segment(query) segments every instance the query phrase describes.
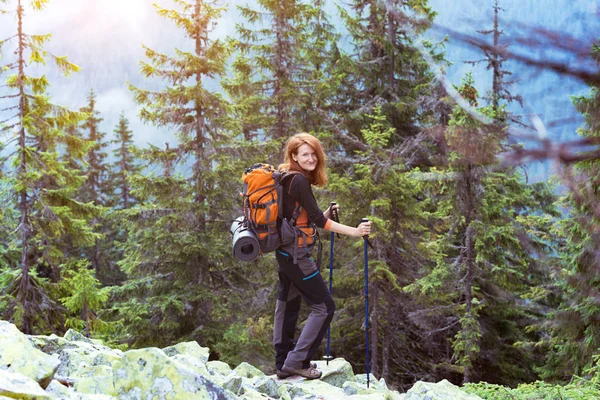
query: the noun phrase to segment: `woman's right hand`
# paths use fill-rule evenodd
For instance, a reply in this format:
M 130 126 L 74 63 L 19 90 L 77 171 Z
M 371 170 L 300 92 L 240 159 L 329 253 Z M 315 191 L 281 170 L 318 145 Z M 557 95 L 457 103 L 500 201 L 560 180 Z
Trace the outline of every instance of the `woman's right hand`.
M 367 221 L 365 222 L 361 222 L 357 228 L 356 227 L 356 232 L 355 236 L 366 236 L 370 234 L 371 230 L 371 221 Z

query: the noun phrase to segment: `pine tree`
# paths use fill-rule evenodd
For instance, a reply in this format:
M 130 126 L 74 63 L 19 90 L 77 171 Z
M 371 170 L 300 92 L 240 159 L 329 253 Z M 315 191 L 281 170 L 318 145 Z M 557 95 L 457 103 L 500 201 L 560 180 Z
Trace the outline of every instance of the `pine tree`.
M 548 273 L 539 267 L 534 252 L 548 252 L 551 244 L 548 235 L 555 211 L 552 205 L 553 198 L 549 189 L 542 183 L 528 186 L 514 168 L 499 168 L 497 157 L 505 137 L 505 127 L 500 124 L 484 125 L 456 105 L 445 136 L 449 147 L 449 168 L 432 187 L 432 192 L 437 194 L 435 200 L 436 227 L 429 247 L 435 254 L 435 262 L 422 277 L 406 288 L 428 307 L 420 312 L 424 324 L 433 324 L 437 332 L 446 332 L 441 341 L 452 344 L 452 352 L 438 360 L 440 371 L 446 370 L 449 375 L 460 373 L 464 382 L 482 380 L 507 384 L 535 378 L 531 368 L 535 355 L 513 345 L 534 339 L 526 333 L 527 325 L 541 319 L 539 303 L 524 304 L 519 298 L 533 298 L 537 286 L 548 282 Z M 459 89 L 459 93 L 475 108 L 479 98 L 469 74 Z M 492 120 L 498 119 L 493 105 L 478 108 L 478 112 Z M 487 370 L 486 365 L 494 365 L 494 370 Z M 452 359 L 457 367 L 450 366 Z
M 512 75 L 512 72 L 504 68 L 504 63 L 509 59 L 504 55 L 509 46 L 508 44 L 501 44 L 501 37 L 505 34 L 504 30 L 500 29 L 499 12 L 505 10 L 499 6 L 499 0 L 494 0 L 493 11 L 494 9 L 493 28 L 491 29 L 477 31 L 483 35 L 492 35 L 492 50 L 479 46 L 485 55 L 484 59 L 473 61 L 469 61 L 466 63 L 475 65 L 485 61 L 487 69 L 492 71 L 492 88 L 490 94 L 486 99 L 492 106 L 495 112 L 498 113 L 501 104 L 509 104 L 516 100 L 522 107 L 522 97 L 519 95 L 514 95 L 509 91 L 510 86 L 517 82 L 513 81 L 507 81 L 506 76 Z
M 116 139 L 111 142 L 117 147 L 112 151 L 116 161 L 112 164 L 111 182 L 116 193 L 117 198 L 114 202 L 115 207 L 121 209 L 128 209 L 136 204 L 136 199 L 131 196 L 131 187 L 128 181 L 128 177 L 141 171 L 141 169 L 137 164 L 135 159 L 134 150 L 133 133 L 129 128 L 129 120 L 121 113 L 118 124 L 113 132 L 115 133 Z
M 88 105 L 79 110 L 89 115 L 81 126 L 82 131 L 87 132 L 87 138 L 93 145 L 88 152 L 85 160 L 87 164 L 86 169 L 87 180 L 82 188 L 81 200 L 85 202 L 93 202 L 99 205 L 106 205 L 109 194 L 108 175 L 108 166 L 106 162 L 107 153 L 105 149 L 109 146 L 105 139 L 106 133 L 100 131 L 99 125 L 104 119 L 99 117 L 100 113 L 96 108 L 96 96 L 94 90 L 90 89 L 88 96 Z
M 597 320 L 598 306 L 598 269 L 600 265 L 598 250 L 600 243 L 600 214 L 598 210 L 600 187 L 600 162 L 596 159 L 578 162 L 573 166 L 565 166 L 562 173 L 571 191 L 561 200 L 560 205 L 569 211 L 556 227 L 556 233 L 562 238 L 555 286 L 544 295 L 548 298 L 558 297 L 559 305 L 556 311 L 551 313 L 546 325 L 550 335 L 539 342 L 548 349 L 545 365 L 541 369 L 543 379 L 557 379 L 568 382 L 573 375 L 584 375 L 592 367 L 600 345 L 600 325 Z M 578 129 L 578 134 L 584 138 L 597 139 L 600 135 L 600 91 L 597 84 L 591 84 L 589 94 L 573 97 L 576 108 L 584 117 L 584 126 Z M 597 43 L 592 50 L 592 57 L 596 62 L 600 62 L 600 47 Z
M 80 261 L 66 271 L 62 285 L 66 287 L 67 296 L 60 299 L 68 311 L 78 316 L 74 318 L 67 317 L 65 327 L 77 329 L 84 332 L 88 337 L 92 334 L 103 329 L 102 321 L 97 318 L 96 311 L 100 309 L 108 299 L 108 292 L 107 288 L 101 289 L 99 280 L 95 277 L 93 269 L 89 268 L 89 262 L 85 261 Z
M 79 197 L 82 202 L 91 202 L 97 206 L 107 208 L 109 204 L 112 190 L 109 178 L 109 166 L 106 160 L 108 143 L 106 139 L 106 133 L 102 132 L 99 125 L 104 119 L 100 117 L 100 113 L 96 108 L 96 96 L 94 90 L 90 89 L 87 100 L 88 104 L 79 110 L 89 115 L 81 126 L 81 130 L 86 133 L 86 139 L 94 145 L 88 150 L 85 159 L 86 164 L 84 168 L 87 178 L 80 191 Z M 103 281 L 107 280 L 112 274 L 108 253 L 112 250 L 112 241 L 105 215 L 92 221 L 95 231 L 102 235 L 103 239 L 97 239 L 93 247 L 85 250 L 96 276 Z
M 30 63 L 44 64 L 45 57 L 51 57 L 65 75 L 80 69 L 63 57 L 50 54 L 42 47 L 50 40 L 50 35 L 29 35 L 23 31 L 25 11 L 21 1 L 17 0 L 14 12 L 17 24 L 16 35 L 0 43 L 5 46 L 9 43 L 14 44 L 16 59 L 3 66 L 2 70 L 15 72 L 6 79 L 6 93 L 0 97 L 15 102 L 9 108 L 17 113 L 2 124 L 2 133 L 9 134 L 16 145 L 15 151 L 11 158 L 12 171 L 8 173 L 8 183 L 13 191 L 12 199 L 18 222 L 16 229 L 18 236 L 10 246 L 20 251 L 19 262 L 2 272 L 2 316 L 18 324 L 24 332 L 60 330 L 63 322 L 61 308 L 57 302 L 57 291 L 56 284 L 60 274 L 60 267 L 64 262 L 64 237 L 72 237 L 74 246 L 89 246 L 96 237 L 89 227 L 89 217 L 98 211 L 94 206 L 73 200 L 84 178 L 80 170 L 71 170 L 61 155 L 61 151 L 69 150 L 73 159 L 81 159 L 90 145 L 69 130 L 88 116 L 84 113 L 75 112 L 51 103 L 46 93 L 49 83 L 45 76 L 37 77 L 26 74 L 27 54 Z M 42 0 L 31 3 L 34 10 L 40 10 L 48 1 Z
M 340 13 L 351 36 L 354 48 L 351 55 L 343 57 L 339 63 L 340 73 L 344 74 L 337 101 L 337 120 L 344 121 L 342 125 L 350 137 L 361 138 L 361 132 L 369 123 L 368 116 L 376 105 L 381 105 L 384 113 L 396 131 L 396 135 L 390 140 L 393 145 L 404 139 L 416 135 L 420 129 L 417 116 L 421 114 L 417 107 L 418 99 L 425 94 L 424 89 L 433 82 L 433 77 L 425 60 L 416 46 L 413 35 L 422 32 L 433 19 L 435 15 L 425 1 L 409 2 L 390 0 L 383 5 L 373 0 L 356 0 L 350 3 L 353 13 L 340 7 Z
M 152 91 L 130 86 L 137 102 L 143 106 L 140 116 L 143 120 L 158 126 L 171 126 L 176 128 L 180 156 L 185 160 L 190 154 L 193 158 L 192 178 L 195 188 L 194 202 L 199 208 L 196 214 L 198 226 L 203 230 L 206 224 L 204 215 L 207 211 L 205 207 L 206 193 L 210 188 L 206 185 L 204 171 L 210 170 L 210 157 L 215 151 L 214 143 L 218 141 L 228 123 L 228 105 L 220 94 L 206 90 L 203 85 L 207 79 L 223 77 L 225 73 L 225 65 L 229 52 L 227 45 L 219 40 L 212 40 L 208 37 L 223 10 L 212 2 L 176 0 L 181 10 L 168 10 L 156 6 L 158 14 L 174 22 L 193 43 L 194 49 L 192 53 L 175 49 L 175 56 L 168 56 L 146 47 L 145 48 L 149 62 L 144 62 L 142 71 L 147 78 L 157 77 L 172 85 L 161 91 Z
M 307 51 L 308 22 L 312 20 L 313 7 L 298 0 L 258 0 L 258 10 L 248 7 L 238 6 L 239 13 L 247 20 L 247 25 L 236 24 L 238 38 L 234 41 L 239 54 L 233 65 L 235 79 L 226 80 L 224 87 L 237 102 L 244 115 L 244 134 L 248 137 L 261 133 L 275 139 L 288 137 L 290 133 L 298 130 L 293 115 L 298 108 L 301 91 L 300 87 L 306 82 L 308 72 L 306 62 L 303 58 Z M 253 116 L 250 111 L 257 114 Z
M 142 70 L 148 75 L 163 78 L 169 86 L 159 91 L 148 91 L 133 87 L 136 98 L 144 106 L 140 115 L 144 120 L 160 126 L 176 127 L 178 144 L 162 149 L 154 146 L 134 152 L 144 163 L 145 173 L 132 173 L 128 179 L 133 197 L 139 202 L 136 206 L 118 211 L 127 236 L 123 259 L 118 263 L 129 279 L 121 286 L 113 289 L 111 308 L 102 312 L 102 318 L 119 327 L 112 339 L 134 346 L 163 345 L 190 338 L 212 347 L 221 340 L 226 329 L 240 317 L 231 314 L 230 310 L 249 305 L 243 293 L 257 273 L 233 263 L 229 238 L 226 233 L 232 221 L 233 205 L 240 187 L 239 178 L 244 168 L 239 164 L 248 156 L 231 145 L 228 131 L 231 127 L 228 117 L 229 107 L 219 94 L 210 92 L 203 87 L 205 79 L 222 77 L 228 50 L 223 42 L 209 40 L 208 36 L 222 10 L 211 3 L 178 1 L 181 10 L 167 10 L 157 7 L 159 13 L 175 22 L 191 40 L 195 49 L 192 54 L 177 50 L 174 57 L 160 54 L 150 49 L 145 50 L 152 63 L 145 63 Z

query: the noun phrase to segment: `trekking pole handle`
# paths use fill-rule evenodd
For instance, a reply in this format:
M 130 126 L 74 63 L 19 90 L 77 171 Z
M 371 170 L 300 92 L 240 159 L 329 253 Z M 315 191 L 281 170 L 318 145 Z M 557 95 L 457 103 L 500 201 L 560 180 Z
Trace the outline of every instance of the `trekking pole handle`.
M 339 219 L 338 210 L 333 207 L 337 205 L 337 202 L 331 202 L 330 205 L 330 214 L 332 218 L 335 222 L 339 222 Z
M 332 220 L 338 223 L 339 223 L 339 213 L 338 209 L 334 209 L 334 205 L 335 207 L 337 204 L 337 202 L 331 202 L 330 205 L 330 215 Z M 339 232 L 338 234 L 337 232 L 337 237 L 340 238 Z
M 369 239 L 369 235 L 364 235 L 363 237 L 366 241 L 369 247 L 373 249 L 375 248 Z M 360 223 L 362 224 L 363 223 L 371 221 L 367 218 L 362 218 Z

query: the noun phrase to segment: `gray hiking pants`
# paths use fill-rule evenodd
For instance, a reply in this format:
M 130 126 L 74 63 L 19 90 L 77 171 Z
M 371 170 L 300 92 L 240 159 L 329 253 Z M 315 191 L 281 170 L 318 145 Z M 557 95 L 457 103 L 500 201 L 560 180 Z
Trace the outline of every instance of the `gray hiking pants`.
M 276 352 L 276 368 L 281 370 L 284 364 L 292 368 L 308 368 L 311 360 L 322 340 L 333 317 L 335 309 L 335 304 L 317 267 L 308 253 L 298 257 L 297 264 L 293 264 L 293 256 L 284 248 L 276 251 L 276 258 L 278 262 L 278 269 L 279 281 L 275 314 L 273 341 Z M 296 343 L 294 345 L 294 335 L 302 298 L 311 309 L 310 313 L 303 329 Z

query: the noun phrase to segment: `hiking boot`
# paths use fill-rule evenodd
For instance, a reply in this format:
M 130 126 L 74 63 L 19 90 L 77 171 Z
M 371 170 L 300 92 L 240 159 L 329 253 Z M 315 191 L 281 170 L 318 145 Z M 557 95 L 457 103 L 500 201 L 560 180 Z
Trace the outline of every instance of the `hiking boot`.
M 314 369 L 311 363 L 311 367 L 305 369 L 297 368 L 293 368 L 283 365 L 282 372 L 292 375 L 298 375 L 310 380 L 314 379 L 318 379 L 322 376 L 322 372 L 315 368 Z
M 294 374 L 278 369 L 276 371 L 276 376 L 280 379 L 284 379 L 294 375 Z M 310 367 L 308 367 L 316 370 L 317 366 L 317 364 L 315 363 L 310 363 Z
M 280 379 L 284 379 L 289 377 L 293 375 L 293 374 L 277 369 L 276 372 L 277 377 Z

